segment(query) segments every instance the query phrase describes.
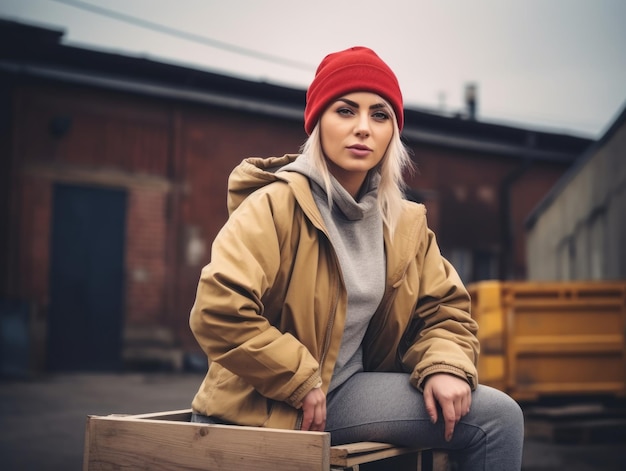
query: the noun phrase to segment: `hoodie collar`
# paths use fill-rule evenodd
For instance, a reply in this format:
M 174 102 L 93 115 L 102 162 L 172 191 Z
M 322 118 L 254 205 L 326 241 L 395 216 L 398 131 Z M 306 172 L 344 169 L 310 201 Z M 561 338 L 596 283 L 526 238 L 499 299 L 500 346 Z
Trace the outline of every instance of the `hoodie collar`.
M 330 174 L 333 209 L 338 210 L 341 216 L 348 220 L 354 221 L 363 219 L 377 212 L 377 193 L 380 177 L 377 172 L 369 172 L 363 185 L 357 200 Z M 327 205 L 328 197 L 323 178 L 319 171 L 316 169 L 308 155 L 302 154 L 293 162 L 280 169 L 280 171 L 293 171 L 305 175 L 311 180 L 313 193 L 317 196 L 316 200 L 319 202 L 324 201 Z

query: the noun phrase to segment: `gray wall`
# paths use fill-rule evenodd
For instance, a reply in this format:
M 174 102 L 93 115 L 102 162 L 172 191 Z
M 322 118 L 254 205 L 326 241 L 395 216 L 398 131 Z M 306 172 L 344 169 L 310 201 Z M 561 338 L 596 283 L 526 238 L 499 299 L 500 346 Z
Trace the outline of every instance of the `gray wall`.
M 604 137 L 595 144 L 557 185 L 530 217 L 527 228 L 527 263 L 529 280 L 607 280 L 626 279 L 626 109 Z

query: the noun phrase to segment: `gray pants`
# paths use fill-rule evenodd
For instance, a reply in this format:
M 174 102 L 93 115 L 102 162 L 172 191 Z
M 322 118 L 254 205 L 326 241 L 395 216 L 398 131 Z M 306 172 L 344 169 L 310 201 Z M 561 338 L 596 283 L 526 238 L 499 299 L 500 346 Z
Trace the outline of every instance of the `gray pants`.
M 422 394 L 409 384 L 409 375 L 401 373 L 358 373 L 328 395 L 327 402 L 327 419 L 326 430 L 330 432 L 332 444 L 339 444 L 363 441 L 389 442 L 399 445 L 414 447 L 446 449 L 457 464 L 459 470 L 484 471 L 519 471 L 521 466 L 524 432 L 523 416 L 519 405 L 507 395 L 495 389 L 481 385 L 473 392 L 470 412 L 455 426 L 453 438 L 449 443 L 444 440 L 444 423 L 439 409 L 437 424 L 432 424 L 426 411 Z
M 364 441 L 387 442 L 410 447 L 446 449 L 460 470 L 473 471 L 519 471 L 521 467 L 524 428 L 522 411 L 516 402 L 505 394 L 495 389 L 481 385 L 472 394 L 471 410 L 455 427 L 453 438 L 449 443 L 444 440 L 444 425 L 440 409 L 437 424 L 432 424 L 426 411 L 422 394 L 410 385 L 408 373 L 357 373 L 338 388 L 331 392 L 327 398 L 327 419 L 326 430 L 330 432 L 332 445 Z M 225 423 L 219 420 L 193 413 L 192 421 L 204 423 Z

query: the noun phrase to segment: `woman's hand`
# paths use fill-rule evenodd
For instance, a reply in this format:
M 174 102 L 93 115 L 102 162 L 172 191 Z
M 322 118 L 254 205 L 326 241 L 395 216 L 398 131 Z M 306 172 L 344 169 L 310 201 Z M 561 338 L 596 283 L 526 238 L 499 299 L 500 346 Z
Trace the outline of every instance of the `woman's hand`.
M 424 388 L 424 397 L 426 409 L 433 423 L 436 423 L 438 418 L 437 409 L 437 402 L 441 408 L 445 424 L 445 440 L 449 442 L 452 438 L 455 426 L 461 418 L 469 412 L 471 403 L 471 389 L 468 382 L 456 376 L 445 373 L 437 373 L 428 377 Z
M 301 430 L 306 431 L 324 431 L 326 422 L 326 397 L 321 388 L 314 388 L 305 396 L 302 403 L 303 419 Z

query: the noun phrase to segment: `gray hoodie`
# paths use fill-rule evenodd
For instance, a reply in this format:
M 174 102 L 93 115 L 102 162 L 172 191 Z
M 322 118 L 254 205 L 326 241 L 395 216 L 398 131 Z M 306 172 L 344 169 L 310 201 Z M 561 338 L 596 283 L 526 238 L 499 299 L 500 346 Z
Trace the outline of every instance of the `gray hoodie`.
M 363 370 L 362 353 L 361 344 L 370 320 L 381 300 L 384 292 L 385 276 L 385 261 L 382 218 L 377 205 L 377 192 L 380 176 L 374 172 L 369 174 L 357 202 L 331 174 L 332 196 L 332 207 L 329 206 L 323 179 L 307 155 L 301 155 L 295 161 L 280 169 L 301 173 L 310 179 L 313 196 L 327 228 L 331 243 L 337 254 L 348 297 L 346 320 L 341 346 L 332 379 L 328 389 L 329 393 L 340 385 L 355 373 Z

